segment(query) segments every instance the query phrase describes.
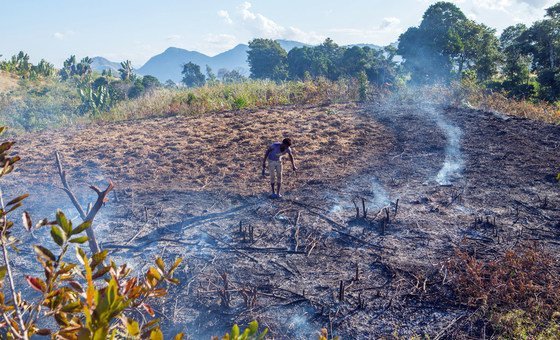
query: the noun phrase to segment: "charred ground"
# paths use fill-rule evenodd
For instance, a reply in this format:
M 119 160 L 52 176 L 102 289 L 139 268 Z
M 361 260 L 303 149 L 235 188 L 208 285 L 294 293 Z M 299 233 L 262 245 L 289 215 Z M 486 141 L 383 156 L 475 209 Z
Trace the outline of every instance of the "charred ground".
M 56 208 L 73 209 L 60 190 L 54 163 L 55 149 L 63 155 L 74 187 L 85 202 L 89 195 L 85 183 L 99 183 L 110 177 L 117 185 L 116 193 L 97 219 L 96 232 L 103 247 L 111 249 L 118 258 L 140 268 L 156 255 L 186 257 L 188 265 L 179 277 L 183 280 L 158 310 L 170 328 L 185 328 L 198 337 L 216 334 L 231 323 L 258 319 L 278 338 L 311 338 L 322 326 L 345 338 L 368 338 L 392 334 L 440 336 L 465 333 L 471 309 L 457 302 L 442 281 L 444 264 L 457 247 L 475 249 L 489 258 L 525 241 L 536 240 L 558 254 L 560 199 L 554 175 L 558 170 L 560 127 L 539 122 L 480 111 L 390 101 L 379 104 L 359 106 L 352 104 L 220 113 L 194 117 L 172 117 L 101 125 L 19 136 L 17 151 L 23 157 L 16 181 L 3 190 L 9 195 L 31 191 L 30 209 L 36 217 L 51 216 Z M 268 200 L 266 195 L 267 181 L 258 175 L 266 144 L 287 134 L 294 138 L 299 173 L 286 172 L 285 200 Z M 17 258 L 18 271 L 30 270 L 31 255 Z M 451 170 L 444 182 L 438 176 L 446 161 Z M 454 136 L 458 138 L 458 149 L 449 144 Z M 362 197 L 369 213 L 363 218 Z M 32 242 L 43 241 L 38 232 Z M 360 210 L 358 218 L 354 201 Z

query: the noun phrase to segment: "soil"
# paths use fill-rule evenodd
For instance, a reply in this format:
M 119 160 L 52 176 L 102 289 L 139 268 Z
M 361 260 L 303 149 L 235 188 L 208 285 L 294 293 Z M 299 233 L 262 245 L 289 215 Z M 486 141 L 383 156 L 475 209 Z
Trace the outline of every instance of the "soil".
M 367 105 L 341 104 L 317 107 L 289 107 L 266 110 L 216 113 L 193 117 L 180 116 L 97 125 L 19 136 L 16 149 L 23 161 L 3 190 L 8 198 L 29 191 L 32 195 L 26 204 L 35 219 L 53 215 L 56 207 L 78 216 L 60 187 L 54 163 L 54 150 L 61 152 L 71 183 L 83 203 L 93 200 L 94 193 L 86 187 L 92 183 L 102 187 L 112 178 L 117 188 L 96 219 L 95 230 L 102 247 L 113 250 L 113 256 L 142 271 L 160 254 L 169 260 L 181 255 L 187 264 L 178 274 L 181 282 L 158 308 L 170 333 L 185 329 L 195 339 L 223 333 L 234 323 L 245 324 L 254 319 L 270 329 L 271 335 L 279 339 L 307 339 L 315 337 L 323 326 L 344 339 L 420 335 L 456 337 L 467 333 L 459 320 L 473 312 L 439 287 L 443 265 L 457 247 L 473 247 L 492 256 L 520 242 L 536 240 L 558 255 L 560 228 L 560 196 L 555 174 L 559 172 L 560 126 L 488 112 L 390 101 Z M 298 171 L 293 173 L 285 160 L 284 198 L 275 200 L 268 198 L 269 183 L 259 174 L 266 145 L 289 135 L 293 140 Z M 15 259 L 17 270 L 29 272 L 33 259 L 31 254 Z M 46 233 L 41 230 L 26 238 L 29 243 L 46 243 Z M 442 181 L 442 167 L 450 170 Z M 364 218 L 362 201 L 368 212 Z

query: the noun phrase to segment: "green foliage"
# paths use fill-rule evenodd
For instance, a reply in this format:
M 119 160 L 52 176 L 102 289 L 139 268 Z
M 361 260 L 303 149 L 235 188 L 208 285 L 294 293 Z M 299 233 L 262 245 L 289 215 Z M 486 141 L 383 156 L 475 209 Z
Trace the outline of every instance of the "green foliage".
M 183 76 L 182 82 L 188 87 L 197 87 L 205 85 L 205 77 L 200 70 L 200 66 L 191 62 L 189 62 L 185 64 L 184 63 L 182 72 Z
M 68 59 L 65 60 L 63 64 L 63 68 L 58 72 L 62 80 L 67 80 L 73 77 L 84 78 L 89 76 L 92 74 L 92 70 L 91 65 L 93 61 L 92 59 L 86 56 L 78 63 L 75 55 L 71 55 Z
M 223 83 L 227 84 L 240 83 L 245 81 L 248 79 L 238 70 L 232 70 L 230 71 L 226 69 L 220 69 L 218 72 L 218 77 Z
M 96 115 L 103 111 L 107 111 L 111 106 L 111 98 L 108 87 L 107 85 L 102 84 L 95 87 L 88 83 L 87 84 L 80 86 L 78 90 L 82 103 L 80 107 L 80 112 L 85 113 L 90 112 L 94 115 Z
M 8 202 L 0 208 L 0 242 L 4 264 L 0 269 L 0 309 L 2 313 L 0 324 L 0 333 L 3 337 L 27 339 L 34 335 L 49 335 L 53 338 L 72 339 L 106 339 L 125 338 L 136 339 L 149 337 L 153 339 L 162 338 L 158 319 L 154 319 L 155 314 L 149 302 L 166 294 L 165 284 L 177 284 L 178 280 L 172 276 L 182 262 L 179 258 L 170 266 L 166 266 L 161 258 L 156 259 L 154 266 L 149 267 L 146 273 L 140 277 L 132 276 L 130 268 L 125 264 L 119 266 L 109 259 L 107 250 L 88 256 L 79 245 L 87 241 L 87 236 L 81 234 L 92 225 L 90 220 L 76 226 L 59 210 L 54 221 L 44 219 L 34 225 L 28 212 L 23 213 L 23 227 L 29 232 L 46 227 L 51 227 L 50 235 L 57 247 L 52 250 L 40 245 L 33 246 L 39 264 L 42 268 L 42 277 L 28 275 L 25 279 L 30 287 L 37 292 L 35 300 L 29 302 L 14 284 L 15 280 L 10 264 L 10 252 L 20 241 L 12 234 L 16 224 L 11 218 L 12 213 L 23 205 L 23 201 L 29 195 L 22 195 Z M 9 155 L 13 142 L 6 142 L 0 145 L 0 177 L 7 175 L 14 169 L 14 164 L 19 161 L 19 157 Z M 68 259 L 68 253 L 71 247 L 75 247 L 76 260 Z M 149 320 L 141 323 L 133 317 Z M 39 321 L 49 327 L 40 328 Z M 44 322 L 48 318 L 53 322 Z M 176 339 L 182 338 L 181 333 Z M 0 132 L 6 130 L 0 127 Z
M 278 42 L 270 39 L 262 39 L 258 38 L 249 42 L 248 56 L 247 60 L 249 64 L 252 79 L 268 79 L 276 81 L 284 80 L 288 77 L 287 66 L 287 52 L 282 48 Z
M 218 81 L 217 77 L 210 66 L 208 65 L 206 65 L 206 74 L 207 84 L 211 86 L 216 84 Z
M 246 99 L 242 97 L 237 97 L 239 98 L 235 98 L 233 103 L 233 107 L 238 110 L 241 109 L 246 108 L 248 105 L 248 103 Z
M 431 84 L 441 82 L 447 83 L 453 79 L 462 77 L 464 71 L 473 70 L 480 81 L 485 81 L 491 78 L 496 72 L 499 59 L 498 40 L 495 35 L 495 30 L 491 29 L 486 26 L 467 19 L 466 17 L 456 5 L 446 2 L 438 2 L 428 8 L 419 27 L 412 27 L 400 36 L 398 52 L 404 59 L 404 67 L 411 75 L 413 82 L 417 84 Z
M 50 63 L 43 59 L 36 65 L 34 65 L 28 60 L 30 59 L 29 55 L 21 51 L 16 55 L 12 56 L 11 60 L 0 62 L 0 70 L 2 70 L 19 76 L 24 79 L 35 78 L 40 77 L 47 78 L 51 77 L 55 74 L 55 70 L 54 65 Z
M 121 67 L 119 70 L 120 76 L 122 80 L 127 81 L 131 81 L 135 79 L 134 70 L 132 66 L 132 64 L 130 60 L 126 60 L 126 61 L 120 63 Z
M 156 77 L 149 75 L 147 75 L 142 77 L 142 84 L 144 88 L 146 91 L 154 89 L 162 86 L 162 85 Z
M 257 321 L 252 321 L 245 330 L 241 332 L 238 325 L 236 324 L 233 326 L 230 333 L 227 333 L 220 339 L 225 340 L 264 340 L 268 332 L 267 328 L 261 332 L 258 331 L 259 326 Z M 213 337 L 213 340 L 218 340 L 221 338 Z
M 358 76 L 359 86 L 359 99 L 360 101 L 364 101 L 367 99 L 368 81 L 365 71 L 361 71 Z

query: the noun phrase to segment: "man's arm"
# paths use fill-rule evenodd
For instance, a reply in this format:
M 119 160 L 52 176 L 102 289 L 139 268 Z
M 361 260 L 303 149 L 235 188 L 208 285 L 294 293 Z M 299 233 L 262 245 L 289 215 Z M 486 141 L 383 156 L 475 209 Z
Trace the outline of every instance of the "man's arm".
M 291 151 L 288 154 L 290 161 L 292 165 L 292 168 L 295 172 L 297 169 L 297 167 L 295 165 L 294 158 Z
M 271 151 L 271 150 L 270 146 L 266 151 L 263 159 L 262 168 L 263 176 L 265 171 L 266 165 L 266 161 Z

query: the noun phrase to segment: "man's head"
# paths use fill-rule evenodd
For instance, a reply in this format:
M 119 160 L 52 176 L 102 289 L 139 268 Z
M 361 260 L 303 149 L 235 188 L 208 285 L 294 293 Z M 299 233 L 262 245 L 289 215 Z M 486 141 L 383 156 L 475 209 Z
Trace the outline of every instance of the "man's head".
M 290 147 L 292 143 L 290 138 L 284 138 L 280 147 L 280 150 L 283 152 Z
M 290 147 L 292 144 L 292 142 L 290 138 L 285 138 L 284 140 L 283 138 L 282 144 L 287 147 Z

